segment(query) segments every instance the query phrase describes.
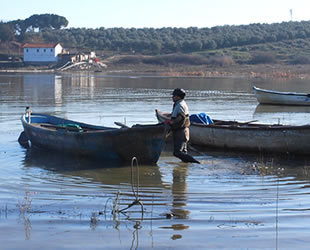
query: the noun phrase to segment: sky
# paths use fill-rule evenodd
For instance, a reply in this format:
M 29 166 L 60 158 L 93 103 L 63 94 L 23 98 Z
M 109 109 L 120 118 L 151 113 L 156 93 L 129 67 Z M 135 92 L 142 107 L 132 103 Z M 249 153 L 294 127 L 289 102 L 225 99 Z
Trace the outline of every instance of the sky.
M 20 19 L 25 19 L 34 14 L 56 14 L 65 17 L 69 22 L 68 28 L 98 28 L 102 27 L 107 28 L 121 27 L 126 28 L 150 28 L 175 27 L 179 28 L 196 27 L 200 28 L 227 25 L 245 25 L 253 23 L 278 23 L 291 20 L 296 21 L 310 21 L 310 0 L 82 0 L 55 0 L 51 1 L 33 0 L 0 0 L 1 10 L 0 20 L 4 22 Z

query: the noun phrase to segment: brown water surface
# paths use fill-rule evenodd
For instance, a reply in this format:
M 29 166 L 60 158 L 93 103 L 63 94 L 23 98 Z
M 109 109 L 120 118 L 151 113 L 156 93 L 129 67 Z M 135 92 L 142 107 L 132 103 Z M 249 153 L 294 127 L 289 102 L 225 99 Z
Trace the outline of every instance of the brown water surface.
M 96 162 L 91 160 L 60 156 L 54 153 L 22 148 L 16 141 L 22 129 L 20 117 L 28 105 L 35 112 L 43 112 L 79 121 L 101 125 L 114 126 L 115 121 L 124 122 L 128 125 L 157 122 L 153 110 L 170 111 L 172 106 L 171 93 L 173 88 L 180 87 L 187 89 L 187 101 L 191 113 L 206 112 L 214 119 L 251 120 L 267 123 L 309 124 L 309 109 L 302 108 L 259 106 L 252 91 L 252 86 L 287 91 L 308 92 L 309 84 L 305 81 L 256 79 L 254 83 L 246 79 L 230 78 L 169 78 L 153 76 L 142 76 L 91 74 L 0 74 L 0 209 L 1 249 L 212 249 L 309 249 L 310 199 L 310 163 L 307 157 L 298 157 L 269 156 L 198 149 L 192 152 L 202 164 L 186 164 L 173 157 L 168 144 L 156 166 L 139 165 L 139 179 L 136 170 L 129 165 L 118 166 L 108 162 Z M 126 209 L 135 200 L 136 194 L 140 203 Z M 113 209 L 125 211 L 112 214 Z M 139 188 L 134 184 L 139 181 Z

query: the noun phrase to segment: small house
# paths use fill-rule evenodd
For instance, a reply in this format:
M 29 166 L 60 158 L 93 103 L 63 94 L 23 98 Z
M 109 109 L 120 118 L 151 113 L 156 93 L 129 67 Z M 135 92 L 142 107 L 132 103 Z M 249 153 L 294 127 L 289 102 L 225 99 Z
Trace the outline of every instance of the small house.
M 27 43 L 23 45 L 24 62 L 48 63 L 57 62 L 58 60 L 58 54 L 62 53 L 62 46 L 58 43 L 51 44 L 35 43 Z

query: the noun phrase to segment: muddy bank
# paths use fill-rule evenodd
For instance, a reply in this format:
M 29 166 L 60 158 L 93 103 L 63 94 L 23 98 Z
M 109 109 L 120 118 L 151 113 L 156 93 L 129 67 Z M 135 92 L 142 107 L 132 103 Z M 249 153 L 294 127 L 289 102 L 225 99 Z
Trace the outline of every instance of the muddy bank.
M 277 78 L 300 79 L 310 79 L 310 65 L 294 65 L 272 64 L 251 65 L 247 64 L 242 65 L 236 64 L 227 66 L 223 66 L 193 65 L 165 65 L 143 64 L 123 64 L 107 63 L 107 68 L 100 71 L 95 71 L 93 72 L 109 73 L 122 72 L 134 74 L 154 74 L 162 76 L 173 77 L 234 77 L 257 78 Z M 77 72 L 81 70 L 72 69 L 65 71 L 60 71 L 55 68 L 48 68 L 45 66 L 39 66 L 33 67 L 0 68 L 0 72 L 6 73 L 19 72 L 25 73 L 30 72 L 44 73 L 45 72 Z
M 182 77 L 186 76 L 199 77 L 235 77 L 258 78 L 283 78 L 310 79 L 310 65 L 291 65 L 273 64 L 251 65 L 234 65 L 218 67 L 214 67 L 203 65 L 196 66 L 176 65 L 161 66 L 153 65 L 120 65 L 112 64 L 108 66 L 107 71 L 124 71 L 142 73 L 155 73 L 164 76 Z

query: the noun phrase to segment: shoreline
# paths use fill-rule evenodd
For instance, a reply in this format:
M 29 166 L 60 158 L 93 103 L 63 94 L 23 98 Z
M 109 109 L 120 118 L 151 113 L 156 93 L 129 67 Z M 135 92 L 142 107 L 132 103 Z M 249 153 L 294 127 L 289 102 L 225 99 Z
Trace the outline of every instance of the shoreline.
M 139 74 L 154 74 L 169 77 L 230 77 L 253 78 L 275 78 L 298 79 L 310 79 L 310 65 L 287 65 L 279 64 L 239 65 L 233 65 L 218 67 L 202 65 L 194 66 L 196 65 L 170 65 L 164 66 L 140 64 L 110 64 L 106 69 L 99 71 L 89 70 L 74 70 L 60 71 L 56 69 L 48 69 L 45 67 L 28 67 L 12 68 L 0 69 L 0 73 L 64 73 L 68 72 L 72 73 L 77 72 L 111 73 L 116 72 L 123 72 Z

